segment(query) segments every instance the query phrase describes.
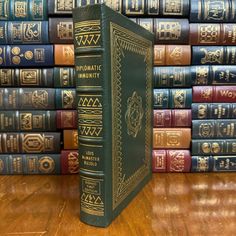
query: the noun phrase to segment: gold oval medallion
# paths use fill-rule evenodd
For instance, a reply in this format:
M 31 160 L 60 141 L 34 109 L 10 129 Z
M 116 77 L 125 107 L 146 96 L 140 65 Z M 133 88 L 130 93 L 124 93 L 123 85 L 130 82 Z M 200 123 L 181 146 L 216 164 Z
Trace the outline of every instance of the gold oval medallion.
M 20 48 L 18 47 L 13 47 L 11 51 L 13 55 L 18 55 L 20 52 Z
M 21 59 L 20 58 L 19 56 L 14 56 L 12 59 L 13 64 L 17 64 L 16 65 L 20 64 Z
M 26 51 L 25 53 L 25 57 L 27 60 L 31 60 L 33 57 L 33 52 L 31 51 Z
M 42 157 L 39 161 L 39 171 L 43 173 L 51 173 L 53 172 L 55 168 L 55 164 L 54 160 L 50 157 L 49 156 L 46 156 Z

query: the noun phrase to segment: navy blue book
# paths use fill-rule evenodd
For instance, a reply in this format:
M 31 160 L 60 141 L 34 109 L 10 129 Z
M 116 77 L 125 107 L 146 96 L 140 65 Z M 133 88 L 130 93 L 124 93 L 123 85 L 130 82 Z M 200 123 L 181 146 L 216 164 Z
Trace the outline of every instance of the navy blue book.
M 53 67 L 54 65 L 54 60 L 53 45 L 11 45 L 13 46 L 7 45 L 0 45 L 0 68 L 7 67 Z

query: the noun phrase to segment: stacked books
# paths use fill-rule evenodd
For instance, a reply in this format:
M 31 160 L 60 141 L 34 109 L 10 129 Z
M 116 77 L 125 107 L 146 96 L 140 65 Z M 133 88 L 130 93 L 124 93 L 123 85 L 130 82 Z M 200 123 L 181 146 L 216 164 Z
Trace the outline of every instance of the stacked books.
M 64 64 L 58 62 L 58 58 L 66 61 L 66 65 L 69 65 L 68 58 L 74 59 L 73 48 L 63 47 L 52 45 L 53 41 L 48 19 L 48 1 L 44 0 L 39 0 L 35 1 L 29 0 L 6 0 L 1 2 L 0 21 L 0 30 L 1 34 L 0 41 L 0 115 L 0 168 L 0 174 L 54 174 L 69 173 L 72 166 L 78 173 L 78 154 L 72 158 L 60 154 L 61 150 L 62 136 L 60 128 L 64 128 L 65 120 L 69 123 L 67 111 L 75 108 L 76 104 L 75 99 L 75 89 L 73 84 L 67 85 L 67 81 L 73 82 L 73 68 L 60 68 L 56 67 Z M 61 27 L 58 31 L 62 31 Z

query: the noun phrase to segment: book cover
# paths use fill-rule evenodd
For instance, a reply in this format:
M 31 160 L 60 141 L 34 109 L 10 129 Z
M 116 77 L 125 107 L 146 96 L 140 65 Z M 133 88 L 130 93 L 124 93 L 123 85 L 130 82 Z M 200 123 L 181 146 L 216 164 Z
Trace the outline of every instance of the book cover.
M 148 181 L 151 177 L 152 133 L 152 79 L 153 42 L 154 38 L 153 34 L 103 4 L 96 4 L 75 9 L 73 11 L 75 46 L 75 62 L 76 66 L 75 75 L 78 103 L 78 124 L 80 176 L 80 200 L 81 208 L 80 217 L 83 222 L 96 226 L 105 227 L 122 211 Z M 87 159 L 92 160 L 87 163 Z

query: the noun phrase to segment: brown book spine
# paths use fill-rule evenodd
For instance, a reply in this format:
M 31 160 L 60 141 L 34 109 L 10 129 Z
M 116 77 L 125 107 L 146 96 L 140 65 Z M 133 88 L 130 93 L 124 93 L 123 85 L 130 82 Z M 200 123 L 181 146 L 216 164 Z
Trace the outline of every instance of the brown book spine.
M 57 110 L 57 116 L 56 114 L 57 120 L 57 128 L 60 129 L 76 129 L 77 127 L 77 111 L 75 110 Z
M 167 162 L 166 154 L 166 150 L 153 150 L 152 155 L 152 172 L 166 172 Z
M 193 45 L 235 45 L 236 41 L 236 24 L 223 24 L 211 23 L 199 24 L 195 23 L 197 24 L 190 24 L 190 44 Z
M 191 129 L 189 128 L 154 128 L 153 131 L 153 148 L 173 149 L 186 149 L 190 148 L 191 134 Z
M 74 45 L 70 44 L 55 44 L 54 47 L 54 55 L 55 59 L 54 59 L 56 67 L 57 66 L 73 66 L 74 64 Z
M 78 130 L 74 130 L 74 129 L 72 130 L 63 130 L 64 147 L 64 149 L 69 150 L 67 149 L 76 150 L 78 149 Z
M 155 45 L 154 48 L 154 65 L 158 66 L 159 65 L 190 65 L 191 61 L 191 46 L 189 45 Z
M 167 166 L 167 172 L 190 172 L 191 166 L 191 155 L 189 150 L 166 150 L 167 155 L 167 162 L 166 160 Z
M 62 150 L 61 153 L 61 174 L 77 174 L 79 171 L 79 166 L 78 151 L 72 150 Z

